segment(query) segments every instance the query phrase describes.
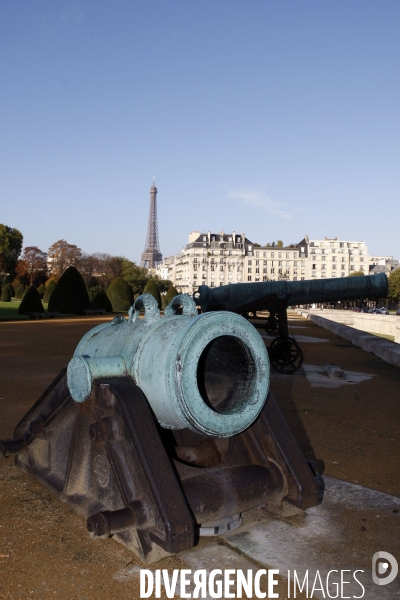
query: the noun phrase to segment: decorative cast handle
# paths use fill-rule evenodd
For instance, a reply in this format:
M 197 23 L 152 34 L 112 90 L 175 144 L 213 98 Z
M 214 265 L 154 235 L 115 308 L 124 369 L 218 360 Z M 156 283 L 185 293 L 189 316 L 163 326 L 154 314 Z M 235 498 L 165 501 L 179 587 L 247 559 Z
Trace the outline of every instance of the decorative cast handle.
M 131 307 L 128 312 L 128 318 L 129 322 L 135 322 L 139 319 L 140 315 L 141 308 L 144 308 L 145 314 L 143 319 L 145 323 L 149 325 L 160 319 L 160 314 L 157 301 L 151 294 L 143 294 L 137 298 L 137 299 Z
M 198 315 L 197 311 L 196 304 L 190 296 L 186 294 L 181 294 L 176 296 L 172 299 L 170 303 L 164 310 L 164 316 L 174 316 L 178 308 L 182 305 L 182 315 L 184 316 L 193 317 Z

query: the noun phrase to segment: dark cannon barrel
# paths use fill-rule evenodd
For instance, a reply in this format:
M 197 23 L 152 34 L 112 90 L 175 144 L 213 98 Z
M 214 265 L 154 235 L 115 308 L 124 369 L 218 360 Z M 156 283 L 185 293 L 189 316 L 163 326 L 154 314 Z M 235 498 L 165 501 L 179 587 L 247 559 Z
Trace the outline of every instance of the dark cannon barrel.
M 194 294 L 194 299 L 204 312 L 219 310 L 226 310 L 239 313 L 266 309 L 277 300 L 289 306 L 294 305 L 348 300 L 380 298 L 386 297 L 388 292 L 388 283 L 386 275 L 382 273 L 377 275 L 334 278 L 314 280 L 308 280 L 289 282 L 284 280 L 275 282 L 271 281 L 265 282 L 244 283 L 211 288 L 202 284 Z

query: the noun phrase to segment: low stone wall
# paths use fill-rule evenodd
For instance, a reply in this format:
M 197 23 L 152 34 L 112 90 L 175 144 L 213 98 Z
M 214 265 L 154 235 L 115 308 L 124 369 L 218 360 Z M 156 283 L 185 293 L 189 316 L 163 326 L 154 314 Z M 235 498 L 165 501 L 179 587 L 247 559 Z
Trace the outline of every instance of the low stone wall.
M 327 319 L 352 327 L 361 331 L 377 334 L 393 336 L 395 342 L 400 344 L 400 316 L 390 315 L 384 315 L 354 312 L 350 310 L 343 310 L 309 309 L 309 313 L 318 315 Z
M 400 367 L 400 343 L 393 342 L 364 332 L 356 329 L 346 321 L 351 321 L 353 317 L 349 310 L 349 314 L 345 313 L 340 322 L 332 320 L 328 314 L 333 312 L 335 313 L 343 311 L 317 310 L 311 310 L 298 309 L 297 313 L 311 320 L 318 325 L 350 342 L 354 345 L 377 356 L 386 362 L 395 366 Z M 395 316 L 375 315 L 370 315 L 366 314 L 361 316 L 371 317 L 375 316 L 394 320 L 397 333 L 399 336 L 400 323 Z M 354 313 L 357 317 L 359 313 Z M 390 333 L 387 335 L 394 335 Z

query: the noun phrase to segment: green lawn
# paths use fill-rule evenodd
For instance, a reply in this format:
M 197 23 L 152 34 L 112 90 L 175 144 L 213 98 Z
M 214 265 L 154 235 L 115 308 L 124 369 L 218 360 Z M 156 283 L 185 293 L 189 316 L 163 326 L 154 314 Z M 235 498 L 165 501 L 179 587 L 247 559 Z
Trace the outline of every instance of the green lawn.
M 18 315 L 18 308 L 20 304 L 19 300 L 12 299 L 12 302 L 0 302 L 0 322 L 4 321 L 25 320 L 30 320 L 26 315 Z M 60 314 L 59 318 L 75 318 L 78 316 L 75 314 Z M 117 314 L 123 314 L 121 313 L 107 313 L 103 316 L 113 316 Z M 48 308 L 48 304 L 42 302 L 45 312 Z
M 15 299 L 10 302 L 0 302 L 0 321 L 17 320 L 25 320 L 29 318 L 24 315 L 17 315 L 18 308 L 20 304 L 20 301 Z

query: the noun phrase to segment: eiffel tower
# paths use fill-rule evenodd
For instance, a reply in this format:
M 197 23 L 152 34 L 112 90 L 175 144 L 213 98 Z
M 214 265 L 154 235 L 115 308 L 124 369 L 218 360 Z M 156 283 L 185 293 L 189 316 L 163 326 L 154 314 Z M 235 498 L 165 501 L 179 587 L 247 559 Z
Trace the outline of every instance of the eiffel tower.
M 155 180 L 153 176 L 153 184 L 150 190 L 150 207 L 146 241 L 144 250 L 141 257 L 141 266 L 150 269 L 155 269 L 162 261 L 162 255 L 160 251 L 158 232 L 157 213 L 157 189 L 155 186 Z

